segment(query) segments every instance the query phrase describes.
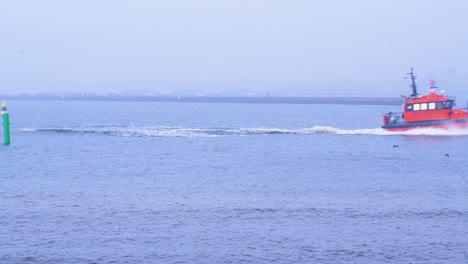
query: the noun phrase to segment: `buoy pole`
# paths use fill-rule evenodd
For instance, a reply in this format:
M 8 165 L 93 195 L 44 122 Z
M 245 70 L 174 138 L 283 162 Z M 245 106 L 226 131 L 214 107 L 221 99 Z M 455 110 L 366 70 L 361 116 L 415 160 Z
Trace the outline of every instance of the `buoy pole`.
M 9 114 L 7 110 L 6 102 L 3 102 L 2 104 L 1 113 L 3 120 L 3 127 L 4 141 L 4 145 L 9 145 L 10 143 L 10 129 Z

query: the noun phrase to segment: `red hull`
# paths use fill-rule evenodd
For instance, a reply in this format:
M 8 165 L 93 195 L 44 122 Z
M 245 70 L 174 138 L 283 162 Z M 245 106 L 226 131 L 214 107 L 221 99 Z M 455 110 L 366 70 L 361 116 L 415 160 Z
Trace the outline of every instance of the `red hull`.
M 446 130 L 453 129 L 464 129 L 468 128 L 468 120 L 464 120 L 461 122 L 448 122 L 443 124 L 435 125 L 419 125 L 415 124 L 412 126 L 403 126 L 397 127 L 399 126 L 384 128 L 388 131 L 395 132 L 403 132 L 416 129 L 432 128 L 443 129 L 448 129 Z

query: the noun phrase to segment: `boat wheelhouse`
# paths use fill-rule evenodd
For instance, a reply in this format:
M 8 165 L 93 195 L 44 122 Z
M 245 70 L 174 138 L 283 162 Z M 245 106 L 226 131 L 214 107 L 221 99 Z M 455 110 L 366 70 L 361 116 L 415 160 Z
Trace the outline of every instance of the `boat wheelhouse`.
M 415 81 L 416 77 L 411 69 L 410 73 L 412 93 L 409 97 L 405 97 L 405 100 L 403 104 L 403 112 L 399 113 L 394 113 L 390 112 L 384 115 L 382 128 L 392 131 L 405 131 L 410 129 L 426 127 L 442 128 L 446 128 L 446 129 L 454 127 L 459 128 L 464 128 L 468 127 L 468 113 L 467 109 L 454 109 L 455 103 L 455 98 L 435 93 L 435 82 L 432 80 L 429 81 L 429 87 L 430 91 L 428 95 L 421 96 L 417 91 L 417 89 Z

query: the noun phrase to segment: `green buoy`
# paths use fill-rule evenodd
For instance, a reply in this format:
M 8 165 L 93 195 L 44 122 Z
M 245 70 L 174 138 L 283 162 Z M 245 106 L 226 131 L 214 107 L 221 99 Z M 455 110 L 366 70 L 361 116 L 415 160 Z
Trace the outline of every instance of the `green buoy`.
M 9 145 L 10 143 L 10 129 L 9 114 L 7 110 L 6 103 L 7 102 L 3 102 L 2 104 L 1 113 L 3 120 L 3 125 L 4 143 L 5 145 Z

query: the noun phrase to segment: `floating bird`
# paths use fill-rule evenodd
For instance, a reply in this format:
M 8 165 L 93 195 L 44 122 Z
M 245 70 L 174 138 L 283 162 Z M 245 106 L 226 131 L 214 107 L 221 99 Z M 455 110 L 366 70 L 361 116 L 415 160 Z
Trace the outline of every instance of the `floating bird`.
M 398 145 L 393 145 L 393 148 L 398 148 Z
M 449 157 L 451 156 L 447 153 L 446 152 L 445 157 Z

